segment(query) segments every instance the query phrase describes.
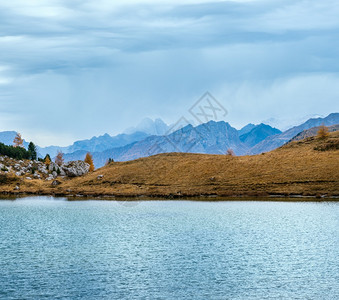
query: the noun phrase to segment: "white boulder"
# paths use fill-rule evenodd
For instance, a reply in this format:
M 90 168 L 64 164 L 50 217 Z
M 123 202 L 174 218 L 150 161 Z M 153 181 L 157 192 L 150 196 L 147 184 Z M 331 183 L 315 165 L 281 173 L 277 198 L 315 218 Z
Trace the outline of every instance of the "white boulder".
M 61 167 L 65 173 L 68 177 L 76 177 L 84 175 L 88 173 L 89 171 L 90 165 L 84 162 L 85 161 L 72 161 L 67 163 Z

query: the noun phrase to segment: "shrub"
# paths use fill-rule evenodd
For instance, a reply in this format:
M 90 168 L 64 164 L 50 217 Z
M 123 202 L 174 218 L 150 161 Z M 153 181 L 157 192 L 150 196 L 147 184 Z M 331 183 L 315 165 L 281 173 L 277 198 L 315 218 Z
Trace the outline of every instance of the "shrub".
M 109 158 L 106 163 L 105 165 L 109 165 L 109 164 L 114 162 L 114 159 L 113 158 Z
M 0 185 L 3 184 L 9 184 L 13 182 L 16 182 L 17 180 L 18 179 L 12 176 L 8 176 L 7 174 L 0 174 Z
M 226 152 L 226 155 L 231 156 L 235 156 L 235 154 L 233 150 L 232 149 L 228 149 Z

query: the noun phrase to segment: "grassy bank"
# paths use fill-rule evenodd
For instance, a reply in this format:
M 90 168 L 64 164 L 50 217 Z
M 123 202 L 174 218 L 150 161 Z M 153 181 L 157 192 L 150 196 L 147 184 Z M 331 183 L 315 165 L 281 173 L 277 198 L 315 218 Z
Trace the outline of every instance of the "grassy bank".
M 232 156 L 197 154 L 175 153 L 161 154 L 132 161 L 113 163 L 85 176 L 73 179 L 64 180 L 60 179 L 60 184 L 52 187 L 51 182 L 37 180 L 27 180 L 11 178 L 9 182 L 0 184 L 0 192 L 15 194 L 39 194 L 67 196 L 83 195 L 91 197 L 107 196 L 124 197 L 152 197 L 169 198 L 192 197 L 257 197 L 281 196 L 330 197 L 339 195 L 339 132 L 332 132 L 329 138 L 322 140 L 313 137 L 300 141 L 292 142 L 278 149 L 261 155 L 236 157 Z M 16 185 L 20 185 L 20 190 L 14 190 Z M 103 175 L 102 179 L 97 179 L 98 175 Z

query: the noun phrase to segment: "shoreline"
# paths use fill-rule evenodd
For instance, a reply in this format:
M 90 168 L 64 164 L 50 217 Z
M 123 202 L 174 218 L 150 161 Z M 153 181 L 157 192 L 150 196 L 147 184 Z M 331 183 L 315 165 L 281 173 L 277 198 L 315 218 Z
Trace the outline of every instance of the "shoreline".
M 207 194 L 195 195 L 135 195 L 121 194 L 117 195 L 107 194 L 73 194 L 75 195 L 64 193 L 46 193 L 40 192 L 36 193 L 32 192 L 4 192 L 0 192 L 0 200 L 8 198 L 24 198 L 34 196 L 43 196 L 59 198 L 66 198 L 71 201 L 84 200 L 99 200 L 132 201 L 155 201 L 159 200 L 161 201 L 176 200 L 199 201 L 207 202 L 224 201 L 261 201 L 263 202 L 268 201 L 291 202 L 339 202 L 339 195 L 313 195 L 291 194 L 268 194 L 264 195 L 262 194 L 252 195 L 248 194 L 236 195 L 211 195 Z

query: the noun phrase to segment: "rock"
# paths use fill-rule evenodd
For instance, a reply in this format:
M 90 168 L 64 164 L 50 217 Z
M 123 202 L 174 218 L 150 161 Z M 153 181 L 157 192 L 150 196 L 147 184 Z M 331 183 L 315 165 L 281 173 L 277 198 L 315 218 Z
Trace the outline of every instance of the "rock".
M 89 171 L 90 165 L 86 163 L 83 161 L 73 161 L 66 164 L 61 167 L 65 173 L 68 177 L 76 177 L 84 175 L 88 173 Z
M 73 190 L 69 189 L 66 189 L 66 192 L 71 192 Z
M 99 180 L 103 179 L 104 175 L 98 175 L 97 178 Z
M 15 190 L 20 190 L 20 188 L 17 184 L 14 189 Z
M 48 172 L 45 165 L 39 165 L 38 170 L 41 174 L 42 173 L 47 174 Z
M 61 168 L 63 167 L 59 168 L 60 172 L 60 176 L 66 176 L 66 174 L 63 168 Z
M 57 180 L 53 180 L 52 185 L 53 186 L 57 186 L 61 184 L 61 182 Z
M 56 171 L 53 171 L 52 174 L 52 175 L 55 179 L 58 175 Z
M 42 177 L 38 174 L 36 173 L 32 176 L 36 179 L 40 179 Z
M 15 164 L 13 168 L 17 171 L 21 171 L 21 165 L 19 164 Z
M 61 167 L 63 166 L 60 166 L 53 162 L 52 161 L 48 167 L 48 170 L 51 171 L 56 170 Z
M 53 175 L 51 174 L 50 173 L 49 177 L 46 178 L 46 181 L 49 181 L 54 179 Z
M 32 178 L 30 177 L 26 177 L 27 180 L 32 180 Z

